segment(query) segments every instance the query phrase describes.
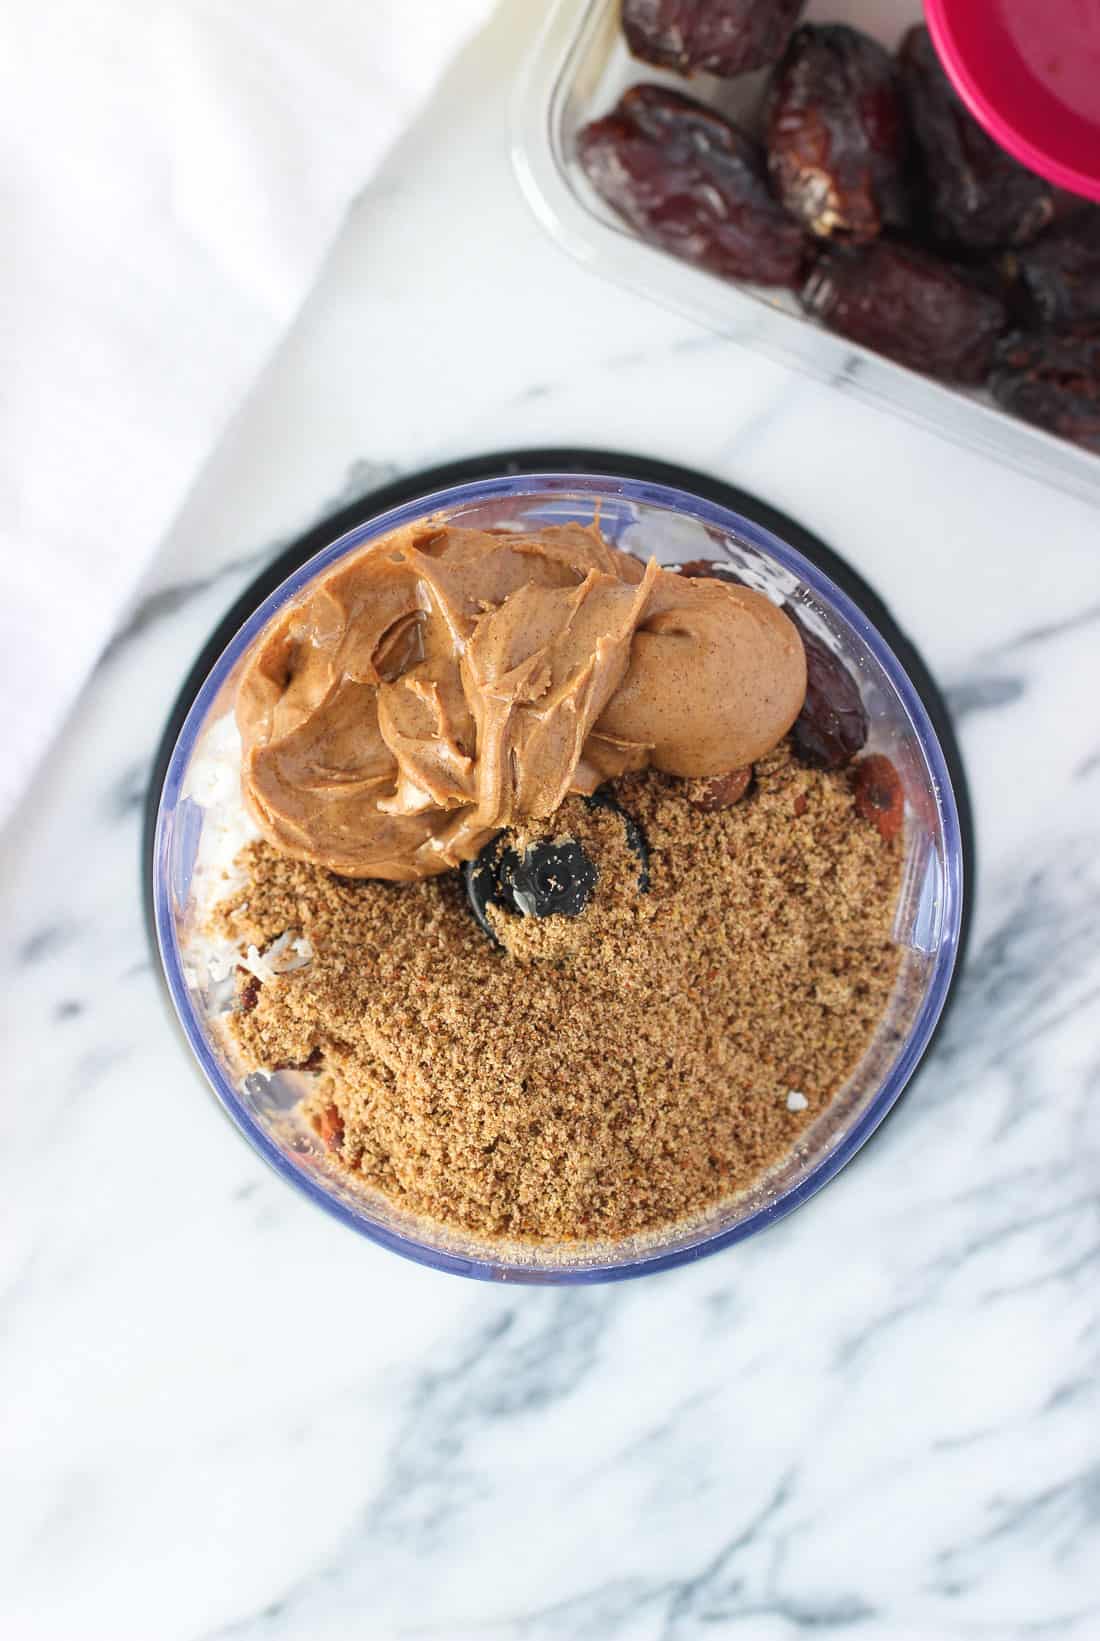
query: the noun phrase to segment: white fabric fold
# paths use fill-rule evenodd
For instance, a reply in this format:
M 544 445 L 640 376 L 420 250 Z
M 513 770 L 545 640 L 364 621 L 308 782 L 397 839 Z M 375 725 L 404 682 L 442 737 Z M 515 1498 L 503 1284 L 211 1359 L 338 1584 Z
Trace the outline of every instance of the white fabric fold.
M 6 245 L 0 265 L 0 640 L 0 822 L 4 819 L 86 677 L 136 583 L 231 414 L 301 304 L 348 204 L 425 101 L 449 59 L 483 22 L 492 0 L 356 0 L 16 0 L 6 9 L 0 71 L 0 197 Z

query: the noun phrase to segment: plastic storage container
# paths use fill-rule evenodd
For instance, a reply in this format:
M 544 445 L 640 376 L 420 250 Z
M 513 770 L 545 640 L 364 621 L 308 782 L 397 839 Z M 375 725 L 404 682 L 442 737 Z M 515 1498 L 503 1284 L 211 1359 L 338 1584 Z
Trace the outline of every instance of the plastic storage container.
M 871 624 L 827 577 L 773 535 L 718 505 L 668 487 L 618 479 L 546 474 L 493 479 L 457 487 L 392 510 L 342 537 L 311 560 L 259 606 L 222 653 L 199 690 L 170 758 L 157 810 L 153 854 L 153 898 L 157 941 L 170 994 L 191 1049 L 220 1103 L 249 1142 L 280 1174 L 350 1227 L 395 1251 L 441 1269 L 482 1278 L 536 1282 L 576 1282 L 627 1277 L 677 1264 L 744 1238 L 787 1213 L 825 1184 L 867 1140 L 898 1098 L 925 1051 L 947 994 L 959 940 L 962 905 L 962 862 L 958 815 L 942 752 L 924 708 L 897 659 Z M 294 1108 L 301 1084 L 294 1073 L 246 1076 L 234 1062 L 217 1025 L 231 1001 L 232 986 L 211 976 L 196 948 L 196 865 L 210 840 L 231 839 L 241 805 L 235 768 L 219 768 L 211 753 L 225 733 L 242 656 L 269 619 L 342 556 L 396 527 L 430 514 L 474 527 L 531 529 L 554 523 L 593 520 L 595 511 L 609 540 L 665 564 L 726 557 L 744 578 L 772 596 L 798 601 L 803 619 L 831 644 L 858 676 L 871 723 L 870 748 L 886 753 L 898 768 L 906 793 L 905 866 L 895 932 L 903 957 L 889 1009 L 855 1073 L 830 1107 L 800 1139 L 798 1151 L 751 1193 L 729 1202 L 686 1229 L 614 1243 L 532 1247 L 493 1244 L 409 1218 L 341 1173 Z
M 555 0 L 513 98 L 513 152 L 520 183 L 538 217 L 561 246 L 593 269 L 691 317 L 718 332 L 1019 469 L 1093 501 L 1100 499 L 1100 457 L 997 410 L 988 393 L 944 386 L 830 332 L 804 314 L 791 293 L 723 280 L 650 245 L 618 217 L 588 183 L 576 159 L 576 132 L 590 120 L 608 111 L 627 87 L 645 80 L 673 86 L 709 103 L 750 129 L 757 125 L 767 71 L 724 82 L 701 74 L 687 80 L 630 57 L 619 27 L 619 0 Z M 810 0 L 805 20 L 849 22 L 895 48 L 907 28 L 924 17 L 917 0 Z

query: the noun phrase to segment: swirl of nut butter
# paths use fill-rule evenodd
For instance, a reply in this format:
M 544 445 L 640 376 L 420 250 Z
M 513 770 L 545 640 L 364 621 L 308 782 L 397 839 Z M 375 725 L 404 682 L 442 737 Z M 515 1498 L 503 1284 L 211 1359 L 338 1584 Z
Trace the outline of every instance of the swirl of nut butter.
M 804 648 L 793 624 L 762 593 L 714 579 L 690 580 L 609 546 L 595 526 L 563 525 L 530 535 L 454 527 L 429 519 L 389 535 L 340 561 L 268 624 L 246 656 L 236 699 L 245 799 L 264 836 L 280 851 L 347 876 L 409 881 L 444 872 L 475 856 L 494 833 L 517 820 L 551 815 L 569 793 L 590 793 L 606 779 L 650 766 L 679 777 L 716 775 L 751 762 L 776 746 L 801 710 L 806 688 Z

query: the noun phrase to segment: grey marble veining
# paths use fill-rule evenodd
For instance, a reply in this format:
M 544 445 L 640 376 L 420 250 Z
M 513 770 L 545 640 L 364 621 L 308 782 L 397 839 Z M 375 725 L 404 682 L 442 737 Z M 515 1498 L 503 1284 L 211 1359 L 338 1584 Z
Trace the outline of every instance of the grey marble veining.
M 860 1637 L 862 1641 L 1014 1641 L 1100 1637 L 1100 848 L 1100 514 L 701 333 L 556 257 L 519 200 L 507 168 L 503 102 L 527 25 L 511 3 L 362 201 L 306 313 L 230 431 L 0 847 L 0 893 L 11 931 L 0 965 L 0 1022 L 6 1067 L 0 1181 L 0 1633 L 20 1641 L 344 1641 L 698 1641 Z M 493 446 L 573 441 L 626 447 L 717 471 L 805 520 L 868 576 L 924 651 L 952 701 L 974 789 L 979 867 L 972 957 L 934 1058 L 869 1148 L 813 1203 L 761 1237 L 708 1261 L 635 1284 L 566 1291 L 485 1288 L 418 1269 L 353 1238 L 268 1175 L 220 1117 L 181 1050 L 145 948 L 137 884 L 141 793 L 166 710 L 207 632 L 276 548 L 336 505 L 397 472 Z

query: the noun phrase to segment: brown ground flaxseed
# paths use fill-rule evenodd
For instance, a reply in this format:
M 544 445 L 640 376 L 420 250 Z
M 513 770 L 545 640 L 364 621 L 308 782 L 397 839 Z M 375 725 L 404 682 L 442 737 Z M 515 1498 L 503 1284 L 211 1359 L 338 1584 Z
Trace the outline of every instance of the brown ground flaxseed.
M 408 1211 L 483 1235 L 540 1240 L 617 1237 L 669 1225 L 745 1188 L 787 1152 L 849 1076 L 882 1013 L 898 967 L 891 936 L 901 852 L 855 812 L 848 776 L 813 771 L 792 759 L 785 744 L 757 765 L 750 794 L 733 808 L 706 812 L 687 802 L 690 784 L 647 773 L 617 783 L 618 800 L 641 822 L 651 850 L 649 893 L 637 892 L 638 863 L 616 814 L 570 799 L 549 822 L 525 825 L 517 843 L 566 835 L 579 839 L 601 873 L 593 900 L 577 919 L 490 916 L 508 951 L 494 947 L 474 922 L 455 876 L 406 885 L 343 880 L 255 843 L 244 854 L 247 887 L 218 910 L 218 932 L 263 948 L 288 928 L 309 938 L 315 955 L 310 965 L 262 984 L 253 1008 L 232 1015 L 232 1032 L 249 1066 L 323 1063 L 308 1107 L 349 1169 Z M 805 1096 L 805 1110 L 788 1108 L 791 1092 Z

